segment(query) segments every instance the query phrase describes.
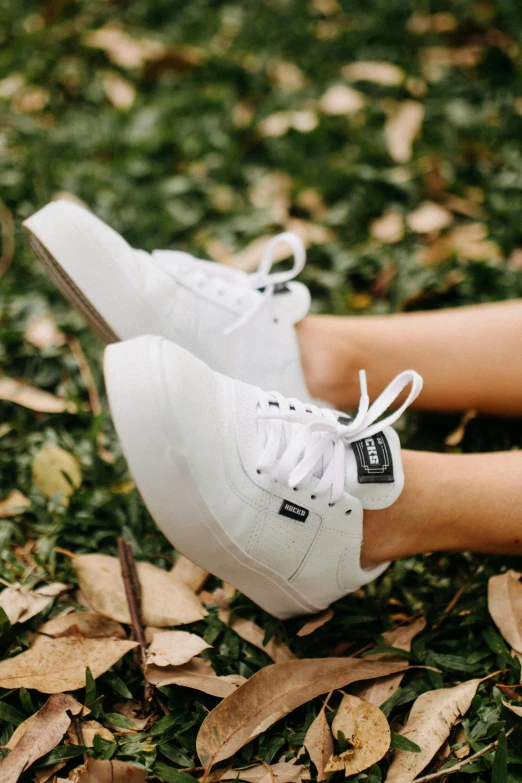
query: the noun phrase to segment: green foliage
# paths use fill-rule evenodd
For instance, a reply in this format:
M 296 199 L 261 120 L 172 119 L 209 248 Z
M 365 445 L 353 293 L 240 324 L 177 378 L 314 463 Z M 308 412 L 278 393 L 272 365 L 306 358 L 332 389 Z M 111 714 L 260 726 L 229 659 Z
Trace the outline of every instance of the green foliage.
M 174 551 L 154 525 L 136 492 L 114 492 L 129 476 L 103 400 L 103 413 L 93 416 L 79 368 L 67 344 L 39 350 L 24 339 L 29 319 L 50 309 L 60 329 L 79 340 L 101 391 L 101 344 L 61 298 L 33 256 L 20 230 L 21 221 L 59 192 L 74 193 L 138 247 L 178 247 L 204 256 L 235 252 L 262 234 L 272 234 L 297 219 L 322 230 L 322 242 L 312 243 L 303 279 L 313 291 L 315 311 L 362 315 L 508 299 L 522 295 L 520 259 L 515 252 L 522 244 L 522 123 L 521 14 L 516 1 L 438 0 L 428 4 L 432 22 L 421 30 L 428 5 L 413 0 L 305 2 L 294 0 L 161 2 L 157 0 L 47 2 L 3 0 L 0 11 L 0 195 L 14 219 L 14 261 L 0 281 L 0 363 L 3 371 L 53 393 L 59 391 L 78 404 L 78 414 L 42 415 L 0 400 L 0 499 L 16 487 L 33 501 L 28 513 L 0 523 L 0 578 L 6 582 L 56 579 L 77 584 L 70 560 L 61 550 L 115 554 L 118 534 L 132 542 L 136 557 L 169 568 Z M 309 637 L 295 637 L 301 621 L 276 622 L 242 596 L 234 606 L 239 615 L 256 621 L 272 637 L 284 639 L 298 656 L 325 656 L 349 642 L 351 652 L 382 641 L 382 632 L 423 611 L 428 627 L 413 643 L 411 659 L 432 669 L 413 669 L 383 708 L 395 728 L 404 721 L 413 700 L 423 692 L 502 670 L 482 685 L 462 725 L 474 752 L 500 736 L 498 748 L 452 776 L 452 781 L 522 780 L 522 744 L 517 730 L 506 741 L 496 682 L 517 686 L 521 668 L 492 625 L 486 606 L 487 579 L 510 564 L 506 558 L 434 554 L 396 562 L 379 581 L 337 603 L 335 618 Z M 113 744 L 97 737 L 90 755 L 136 762 L 165 782 L 184 783 L 189 773 L 177 771 L 198 766 L 194 738 L 215 698 L 176 686 L 159 689 L 170 715 L 155 714 L 146 732 L 119 735 Z M 444 203 L 451 194 L 472 216 L 454 210 L 455 227 L 481 223 L 491 244 L 477 261 L 456 250 L 433 263 L 418 263 L 433 241 L 407 230 L 397 243 L 379 243 L 369 234 L 372 221 L 391 208 L 404 218 L 426 200 Z M 321 112 L 316 103 L 331 85 L 345 81 L 340 69 L 357 60 L 379 60 L 399 65 L 406 75 L 399 85 L 385 86 L 369 82 L 353 84 L 367 100 L 362 111 L 341 117 Z M 31 460 L 42 445 L 58 445 L 76 455 L 84 481 L 67 506 L 44 498 L 31 481 Z M 214 646 L 209 655 L 218 673 L 250 676 L 269 662 L 265 654 L 238 638 L 213 612 L 190 628 Z M 87 672 L 85 697 L 94 718 L 122 726 L 130 720 L 115 717 L 120 700 L 143 698 L 143 678 L 129 655 L 95 683 Z M 301 707 L 237 753 L 233 766 L 294 757 L 321 701 Z M 412 99 L 422 102 L 426 118 L 411 161 L 400 165 L 389 156 L 384 131 L 386 115 L 395 104 Z M 87 34 L 112 23 L 134 38 L 160 42 L 167 54 L 131 65 L 87 44 Z M 460 448 L 463 452 L 508 449 L 521 445 L 522 423 L 482 417 L 470 421 Z M 459 417 L 412 414 L 402 435 L 408 447 L 442 450 Z M 32 690 L 0 693 L 0 747 L 5 745 L 17 725 L 44 704 L 46 697 Z M 29 632 L 66 607 L 58 598 L 40 617 L 12 628 L 0 609 L 0 657 L 15 655 L 29 647 Z M 313 120 L 307 131 L 291 128 L 281 136 L 264 135 L 262 121 L 280 111 L 311 111 Z M 259 193 L 276 171 L 287 202 L 282 217 Z M 62 745 L 37 764 L 68 760 L 68 769 L 80 763 L 83 747 Z M 457 53 L 435 78 L 429 75 L 428 49 Z M 298 67 L 297 86 L 288 87 L 276 68 L 282 62 Z M 384 761 L 358 776 L 360 781 L 381 782 L 387 765 Z M 117 458 L 112 465 L 99 458 L 99 439 Z M 3 253 L 9 245 L 9 225 L 1 210 Z M 462 585 L 464 593 L 450 611 L 444 611 Z M 129 107 L 122 106 L 122 92 L 130 97 Z M 406 742 L 394 732 L 393 745 Z

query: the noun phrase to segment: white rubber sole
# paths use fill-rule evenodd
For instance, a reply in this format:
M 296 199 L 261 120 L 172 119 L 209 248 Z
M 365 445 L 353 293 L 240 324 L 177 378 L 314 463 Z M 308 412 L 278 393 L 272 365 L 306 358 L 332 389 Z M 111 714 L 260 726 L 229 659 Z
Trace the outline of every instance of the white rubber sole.
M 161 376 L 161 338 L 145 337 L 108 347 L 105 352 L 104 367 L 106 386 L 113 419 L 122 447 L 139 490 L 153 518 L 170 542 L 192 562 L 232 584 L 265 610 L 280 619 L 286 619 L 297 615 L 317 613 L 326 607 L 312 603 L 276 572 L 251 556 L 236 544 L 212 513 L 206 504 L 185 457 L 186 449 L 180 429 L 176 425 L 176 404 L 169 397 Z M 170 403 L 168 409 L 162 410 L 164 402 Z

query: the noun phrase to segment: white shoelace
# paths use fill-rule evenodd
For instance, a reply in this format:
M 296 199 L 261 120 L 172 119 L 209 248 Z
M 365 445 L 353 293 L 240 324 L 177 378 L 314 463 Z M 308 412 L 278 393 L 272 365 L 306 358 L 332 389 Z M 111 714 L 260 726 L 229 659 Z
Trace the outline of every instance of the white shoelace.
M 361 371 L 359 375 L 361 392 L 359 407 L 356 416 L 347 425 L 339 422 L 339 412 L 286 398 L 276 392 L 265 393 L 258 389 L 258 417 L 266 442 L 256 467 L 259 473 L 267 472 L 277 481 L 293 489 L 304 488 L 322 463 L 322 473 L 314 490 L 314 496 L 330 492 L 330 505 L 334 505 L 344 494 L 346 448 L 351 443 L 369 437 L 396 422 L 408 406 L 418 397 L 423 385 L 422 377 L 414 371 L 407 370 L 397 375 L 370 407 L 365 372 Z M 397 398 L 406 386 L 411 384 L 411 389 L 407 398 L 399 408 L 381 420 L 377 420 Z
M 278 285 L 282 285 L 292 280 L 303 270 L 306 262 L 306 252 L 302 240 L 293 232 L 283 232 L 273 237 L 267 245 L 256 273 L 247 274 L 221 264 L 194 259 L 186 254 L 188 263 L 180 268 L 181 273 L 190 274 L 192 283 L 197 287 L 213 285 L 218 295 L 225 294 L 227 290 L 237 289 L 236 304 L 243 305 L 245 293 L 255 291 L 260 294 L 252 306 L 233 323 L 224 330 L 224 334 L 230 334 L 249 323 L 267 303 Z M 290 270 L 278 272 L 271 272 L 275 259 L 276 250 L 280 244 L 287 244 L 292 252 L 294 264 Z M 174 251 L 154 251 L 154 255 L 168 257 Z

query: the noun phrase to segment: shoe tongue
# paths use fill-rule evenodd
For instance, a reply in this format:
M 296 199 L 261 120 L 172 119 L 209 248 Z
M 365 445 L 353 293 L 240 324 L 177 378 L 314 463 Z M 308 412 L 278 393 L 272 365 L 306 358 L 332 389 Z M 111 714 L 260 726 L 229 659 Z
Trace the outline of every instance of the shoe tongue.
M 345 488 L 348 493 L 357 497 L 361 500 L 363 508 L 372 509 L 386 508 L 394 502 L 401 493 L 404 481 L 399 437 L 392 428 L 385 428 L 385 432 L 380 432 L 352 443 L 347 448 L 345 464 Z

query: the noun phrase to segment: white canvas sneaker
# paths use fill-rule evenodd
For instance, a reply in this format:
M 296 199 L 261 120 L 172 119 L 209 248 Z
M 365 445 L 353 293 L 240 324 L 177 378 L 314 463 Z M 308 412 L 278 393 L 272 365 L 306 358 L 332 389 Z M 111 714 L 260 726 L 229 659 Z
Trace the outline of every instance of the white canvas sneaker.
M 107 347 L 104 365 L 106 384 L 114 423 L 136 484 L 155 521 L 174 546 L 195 563 L 237 587 L 261 607 L 281 619 L 322 610 L 332 602 L 377 577 L 387 565 L 363 571 L 360 564 L 364 509 L 380 509 L 391 505 L 401 493 L 404 481 L 398 434 L 389 426 L 419 394 L 423 379 L 411 370 L 397 376 L 370 408 L 364 373 L 361 377 L 361 403 L 355 419 L 231 379 L 211 370 L 206 364 L 178 346 L 160 337 L 146 336 Z M 400 408 L 380 422 L 375 422 L 410 383 L 411 391 Z
M 134 249 L 115 231 L 83 207 L 66 201 L 53 201 L 26 220 L 23 225 L 31 243 L 56 285 L 107 343 L 147 334 L 164 336 L 192 352 L 219 372 L 267 389 L 276 388 L 284 394 L 305 399 L 310 399 L 303 374 L 294 325 L 308 313 L 311 296 L 306 286 L 292 280 L 305 266 L 305 249 L 300 239 L 293 233 L 278 234 L 269 244 L 256 273 L 250 275 L 223 265 L 197 259 L 185 252 L 163 250 L 150 253 Z M 274 257 L 281 244 L 287 244 L 295 258 L 291 271 L 271 272 Z

